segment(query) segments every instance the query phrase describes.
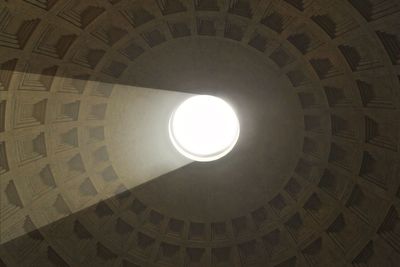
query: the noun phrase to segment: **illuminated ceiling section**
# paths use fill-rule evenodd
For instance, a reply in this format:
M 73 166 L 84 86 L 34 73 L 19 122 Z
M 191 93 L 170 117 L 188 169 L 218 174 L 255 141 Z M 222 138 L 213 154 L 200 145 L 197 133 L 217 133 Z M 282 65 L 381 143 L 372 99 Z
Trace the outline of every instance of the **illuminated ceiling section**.
M 42 227 L 91 206 L 166 173 L 181 167 L 191 162 L 176 151 L 168 139 L 168 125 L 169 115 L 183 99 L 190 97 L 190 94 L 75 79 L 68 77 L 52 77 L 54 86 L 52 90 L 61 90 L 63 94 L 40 94 L 32 98 L 23 91 L 19 91 L 11 104 L 7 106 L 7 113 L 12 114 L 6 124 L 7 131 L 3 136 L 7 143 L 1 142 L 2 147 L 8 154 L 1 154 L 1 162 L 7 162 L 7 166 L 2 164 L 0 184 L 3 191 L 0 195 L 2 207 L 0 229 L 1 244 L 38 227 Z M 83 86 L 91 93 L 83 96 L 74 92 Z M 31 73 L 28 78 L 45 80 L 39 74 Z M 15 76 L 22 77 L 28 74 L 15 72 Z

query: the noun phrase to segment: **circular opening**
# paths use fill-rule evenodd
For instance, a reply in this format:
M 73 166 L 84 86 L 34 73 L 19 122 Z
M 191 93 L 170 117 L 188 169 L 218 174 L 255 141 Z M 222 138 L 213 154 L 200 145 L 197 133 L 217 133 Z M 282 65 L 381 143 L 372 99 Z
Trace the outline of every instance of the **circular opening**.
M 169 123 L 169 132 L 170 138 L 174 146 L 180 153 L 189 158 L 196 161 L 211 161 L 216 160 L 224 156 L 230 152 L 238 140 L 240 129 L 238 118 L 230 105 L 220 98 L 208 95 L 201 95 L 191 97 L 182 102 L 172 114 Z

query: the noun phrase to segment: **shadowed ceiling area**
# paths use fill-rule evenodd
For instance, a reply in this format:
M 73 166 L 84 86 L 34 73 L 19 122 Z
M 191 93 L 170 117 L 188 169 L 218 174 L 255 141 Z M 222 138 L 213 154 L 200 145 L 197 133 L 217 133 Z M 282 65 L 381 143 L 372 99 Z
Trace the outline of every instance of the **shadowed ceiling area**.
M 41 0 L 7 0 L 0 3 L 0 267 L 10 266 L 237 267 L 330 267 L 398 266 L 400 254 L 400 3 L 396 0 Z M 238 143 L 228 155 L 214 162 L 192 162 L 180 155 L 170 144 L 167 128 L 169 115 L 180 102 L 193 94 L 208 94 L 220 97 L 231 103 L 240 120 L 241 134 Z

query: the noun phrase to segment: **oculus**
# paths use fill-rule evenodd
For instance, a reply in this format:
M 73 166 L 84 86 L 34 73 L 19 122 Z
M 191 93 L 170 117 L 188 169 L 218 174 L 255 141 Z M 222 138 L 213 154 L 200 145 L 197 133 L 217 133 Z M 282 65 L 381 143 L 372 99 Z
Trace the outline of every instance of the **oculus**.
M 189 98 L 182 102 L 175 110 L 172 114 L 169 121 L 169 135 L 172 143 L 179 152 L 186 157 L 195 161 L 214 161 L 228 154 L 234 147 L 239 137 L 240 129 L 239 121 L 232 107 L 226 102 L 220 98 L 208 95 L 198 95 Z

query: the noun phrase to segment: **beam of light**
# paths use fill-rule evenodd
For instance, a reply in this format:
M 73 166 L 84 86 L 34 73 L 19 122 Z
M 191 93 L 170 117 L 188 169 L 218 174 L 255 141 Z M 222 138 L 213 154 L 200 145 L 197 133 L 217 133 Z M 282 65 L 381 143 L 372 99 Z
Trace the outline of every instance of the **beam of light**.
M 74 213 L 80 212 L 106 199 L 122 193 L 193 162 L 177 153 L 170 141 L 166 126 L 169 120 L 169 114 L 185 99 L 194 95 L 181 92 L 138 87 L 120 84 L 111 84 L 98 81 L 91 81 L 59 76 L 54 76 L 54 84 L 61 85 L 53 89 L 55 93 L 68 87 L 69 91 L 63 94 L 48 93 L 38 94 L 34 91 L 27 96 L 25 91 L 12 88 L 13 94 L 8 94 L 5 117 L 11 122 L 23 119 L 28 122 L 38 120 L 38 116 L 48 119 L 50 112 L 64 115 L 79 114 L 79 119 L 70 121 L 53 123 L 53 119 L 50 115 L 50 123 L 45 125 L 39 123 L 27 126 L 28 131 L 15 130 L 11 127 L 5 130 L 13 137 L 5 140 L 9 161 L 20 159 L 8 151 L 17 151 L 23 156 L 41 152 L 45 155 L 32 163 L 26 163 L 23 168 L 16 164 L 12 165 L 3 178 L 3 172 L 0 176 L 0 245 L 29 232 L 49 225 Z M 74 88 L 88 86 L 85 90 L 100 88 L 111 88 L 109 97 L 83 96 L 75 93 Z M 47 129 L 40 148 L 36 140 L 37 132 L 43 128 Z M 65 141 L 63 134 L 71 129 L 78 129 L 76 134 Z M 94 138 L 90 137 L 90 129 L 101 128 L 101 137 L 97 138 L 98 132 Z M 35 104 L 50 102 L 40 107 L 46 111 L 37 115 Z M 40 74 L 30 73 L 30 79 L 40 79 Z M 24 149 L 19 148 L 20 140 L 24 140 Z M 15 72 L 13 75 L 20 77 L 27 74 Z M 98 113 L 98 105 L 105 108 Z M 40 188 L 41 192 L 37 193 L 33 188 Z M 101 116 L 96 117 L 100 112 L 105 112 Z M 79 145 L 73 146 L 70 140 Z M 70 105 L 79 101 L 79 105 Z M 45 152 L 39 151 L 44 146 Z M 52 162 L 47 169 L 47 162 Z M 17 107 L 19 112 L 13 112 Z M 54 181 L 55 187 L 49 181 Z M 58 147 L 64 148 L 59 152 Z

